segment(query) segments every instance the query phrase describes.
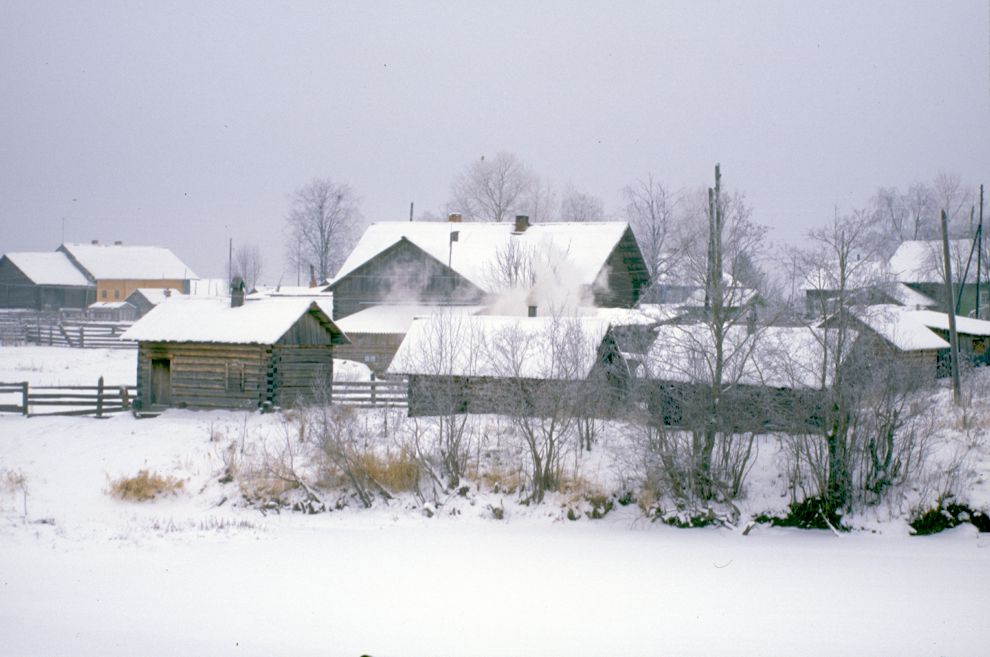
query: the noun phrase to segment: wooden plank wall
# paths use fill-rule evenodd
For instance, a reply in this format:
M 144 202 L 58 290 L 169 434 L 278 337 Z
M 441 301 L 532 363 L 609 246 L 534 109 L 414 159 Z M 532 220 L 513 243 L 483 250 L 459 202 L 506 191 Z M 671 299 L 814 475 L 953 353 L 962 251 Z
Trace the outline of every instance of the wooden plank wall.
M 173 407 L 203 408 L 257 408 L 268 396 L 271 347 L 260 345 L 177 343 L 141 343 L 139 347 L 137 380 L 138 396 L 143 408 L 147 408 L 150 393 L 151 359 L 169 359 L 171 363 L 171 391 Z M 243 390 L 231 390 L 228 385 L 228 363 L 243 364 Z

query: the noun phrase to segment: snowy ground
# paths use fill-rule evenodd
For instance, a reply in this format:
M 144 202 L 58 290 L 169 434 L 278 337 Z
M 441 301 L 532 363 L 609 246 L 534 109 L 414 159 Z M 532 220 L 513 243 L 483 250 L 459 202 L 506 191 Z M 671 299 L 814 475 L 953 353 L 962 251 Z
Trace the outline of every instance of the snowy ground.
M 990 603 L 990 536 L 964 526 L 933 537 L 910 537 L 902 521 L 844 535 L 757 527 L 746 536 L 728 529 L 679 530 L 646 522 L 635 505 L 620 507 L 600 521 L 566 521 L 558 504 L 530 507 L 507 504 L 506 520 L 493 520 L 485 496 L 453 500 L 444 511 L 429 519 L 409 500 L 315 515 L 267 514 L 232 504 L 236 485 L 221 483 L 223 436 L 278 430 L 278 415 L 171 411 L 154 420 L 0 416 L 0 471 L 23 474 L 24 486 L 0 485 L 0 655 L 413 655 L 864 655 L 985 655 L 984 627 Z M 183 479 L 181 493 L 150 503 L 119 502 L 106 494 L 110 480 L 146 468 Z M 0 381 L 24 359 L 37 364 L 28 380 L 69 371 L 91 376 L 98 364 L 77 362 L 86 352 L 68 349 L 45 355 L 1 348 Z M 109 378 L 116 352 L 101 357 Z M 772 483 L 758 484 L 769 498 Z

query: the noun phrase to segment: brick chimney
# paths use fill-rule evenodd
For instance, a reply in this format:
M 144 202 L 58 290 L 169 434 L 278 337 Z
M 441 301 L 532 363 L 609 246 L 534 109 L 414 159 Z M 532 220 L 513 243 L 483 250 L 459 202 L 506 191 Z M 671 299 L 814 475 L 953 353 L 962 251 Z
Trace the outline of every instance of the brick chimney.
M 234 308 L 243 306 L 244 300 L 244 290 L 245 286 L 243 281 L 240 276 L 235 276 L 231 282 L 231 307 Z
M 460 223 L 463 221 L 463 217 L 461 213 L 450 213 L 448 216 L 448 221 L 452 223 Z
M 529 226 L 529 217 L 526 215 L 515 215 L 515 227 L 514 232 L 518 233 L 522 233 L 526 231 Z

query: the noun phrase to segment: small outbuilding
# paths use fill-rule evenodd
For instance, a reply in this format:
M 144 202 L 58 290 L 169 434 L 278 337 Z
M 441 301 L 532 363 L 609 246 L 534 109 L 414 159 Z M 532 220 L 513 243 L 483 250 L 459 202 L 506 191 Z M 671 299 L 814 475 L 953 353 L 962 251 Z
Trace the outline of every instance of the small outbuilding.
M 348 339 L 317 302 L 305 299 L 267 299 L 243 302 L 243 292 L 235 292 L 232 299 L 187 297 L 171 298 L 159 304 L 126 332 L 121 339 L 138 341 L 137 384 L 137 407 L 147 411 L 171 407 L 194 408 L 256 408 L 268 404 L 284 406 L 330 394 L 333 371 L 332 349 L 336 345 L 348 343 Z
M 540 317 L 445 315 L 414 319 L 388 370 L 388 374 L 408 376 L 409 415 L 413 416 L 470 413 L 505 413 L 534 416 L 553 415 L 566 406 L 571 412 L 591 417 L 604 417 L 615 413 L 628 385 L 629 371 L 610 331 L 608 322 L 594 317 Z

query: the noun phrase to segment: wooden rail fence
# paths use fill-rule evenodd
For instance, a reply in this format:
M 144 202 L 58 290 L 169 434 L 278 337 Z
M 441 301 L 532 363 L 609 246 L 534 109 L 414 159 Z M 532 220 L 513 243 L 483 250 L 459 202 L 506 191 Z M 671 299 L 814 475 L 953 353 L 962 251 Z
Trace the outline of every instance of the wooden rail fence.
M 383 406 L 404 407 L 408 406 L 407 395 L 407 384 L 405 380 L 375 380 L 371 381 L 334 381 L 332 385 L 332 403 L 337 404 L 356 406 Z
M 19 413 L 28 416 L 43 416 L 48 415 L 77 416 L 92 415 L 99 418 L 131 409 L 135 386 L 107 386 L 101 376 L 96 386 L 33 386 L 26 382 L 6 383 L 0 382 L 0 412 Z
M 24 330 L 26 341 L 40 345 L 86 348 L 121 348 L 134 349 L 138 345 L 134 342 L 120 340 L 120 335 L 131 326 L 133 322 L 121 322 L 86 320 L 63 320 L 56 322 L 47 322 L 30 321 L 25 324 Z

